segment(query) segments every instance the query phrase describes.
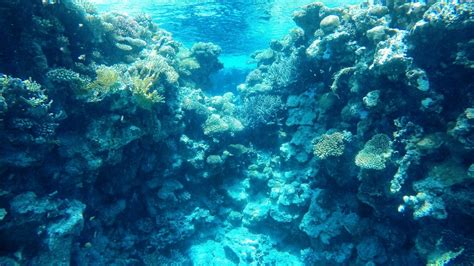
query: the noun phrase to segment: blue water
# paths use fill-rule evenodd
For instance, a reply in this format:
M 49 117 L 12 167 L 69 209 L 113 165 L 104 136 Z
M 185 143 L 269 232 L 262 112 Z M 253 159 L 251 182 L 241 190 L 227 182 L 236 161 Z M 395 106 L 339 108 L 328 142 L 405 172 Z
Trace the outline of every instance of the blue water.
M 325 266 L 342 265 L 371 266 L 474 265 L 474 57 L 474 3 L 447 3 L 443 1 L 361 1 L 263 0 L 207 1 L 95 0 L 96 8 L 86 0 L 0 0 L 0 266 L 32 265 L 233 266 Z
M 185 0 L 96 0 L 95 2 L 100 12 L 112 11 L 123 12 L 133 15 L 145 13 L 151 16 L 156 23 L 173 34 L 174 38 L 190 48 L 194 42 L 212 42 L 219 45 L 222 49 L 221 60 L 227 68 L 249 69 L 255 66 L 251 60 L 250 55 L 258 50 L 267 48 L 271 40 L 281 39 L 292 28 L 296 26 L 292 20 L 292 13 L 302 6 L 314 2 L 313 0 L 231 0 L 227 1 Z M 327 7 L 334 7 L 360 3 L 362 0 L 329 0 L 324 2 Z
M 143 1 L 139 0 L 116 1 L 98 0 L 95 3 L 100 12 L 124 12 L 131 15 L 147 14 L 162 28 L 172 33 L 174 38 L 188 47 L 197 42 L 213 42 L 222 48 L 220 59 L 224 66 L 222 70 L 212 76 L 213 86 L 211 93 L 217 94 L 228 91 L 235 92 L 237 86 L 245 80 L 245 76 L 256 66 L 251 56 L 256 51 L 267 48 L 271 41 L 280 39 L 296 26 L 292 19 L 292 15 L 294 11 L 307 4 L 314 2 L 313 0 L 239 0 L 233 1 L 177 0 L 173 1 L 167 0 L 147 0 Z M 344 5 L 361 3 L 361 0 L 332 0 L 323 2 L 329 7 L 335 7 Z

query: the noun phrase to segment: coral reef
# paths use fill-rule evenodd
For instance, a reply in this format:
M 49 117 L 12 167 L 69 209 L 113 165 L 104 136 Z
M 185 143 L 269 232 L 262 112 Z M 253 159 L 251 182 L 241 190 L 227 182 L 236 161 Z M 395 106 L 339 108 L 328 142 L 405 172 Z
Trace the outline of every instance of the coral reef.
M 350 138 L 350 133 L 347 132 L 335 132 L 331 134 L 325 134 L 320 137 L 314 145 L 314 154 L 320 159 L 325 159 L 329 157 L 338 157 L 344 154 L 345 142 Z M 348 133 L 349 136 L 344 136 Z M 356 158 L 356 165 L 357 163 L 357 156 Z
M 370 140 L 365 143 L 364 148 L 360 151 L 358 153 L 355 158 L 355 164 L 360 167 L 364 169 L 368 169 L 381 170 L 385 169 L 386 165 L 386 161 L 390 158 L 392 152 L 390 146 L 390 139 L 387 135 L 383 134 L 378 134 L 373 136 Z
M 256 66 L 234 92 L 210 95 L 210 75 L 224 67 L 218 58 L 222 50 L 217 45 L 203 42 L 186 49 L 145 15 L 134 17 L 118 13 L 98 13 L 88 1 L 46 1 L 20 0 L 0 3 L 0 23 L 5 41 L 0 44 L 0 136 L 3 141 L 0 153 L 0 265 L 405 265 L 470 265 L 474 260 L 474 210 L 474 70 L 473 65 L 474 3 L 459 3 L 388 1 L 383 5 L 367 4 L 334 8 L 315 2 L 294 13 L 297 28 L 254 55 Z

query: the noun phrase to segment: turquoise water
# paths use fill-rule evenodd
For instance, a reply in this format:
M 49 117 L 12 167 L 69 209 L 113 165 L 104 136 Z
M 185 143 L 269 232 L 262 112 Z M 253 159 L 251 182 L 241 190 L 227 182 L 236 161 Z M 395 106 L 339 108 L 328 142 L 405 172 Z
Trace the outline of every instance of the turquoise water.
M 375 266 L 474 265 L 474 43 L 474 3 L 448 3 L 444 1 L 371 1 L 364 3 L 333 1 L 320 2 L 280 0 L 196 1 L 96 1 L 98 9 L 86 0 L 0 0 L 0 266 L 32 265 L 233 266 Z
M 178 1 L 160 0 L 156 1 L 148 0 L 142 1 L 138 0 L 116 1 L 96 0 L 96 4 L 100 12 L 124 12 L 131 15 L 147 14 L 162 28 L 172 33 L 173 38 L 190 48 L 194 42 L 213 42 L 222 48 L 220 59 L 225 68 L 212 76 L 214 88 L 214 93 L 229 91 L 234 91 L 237 86 L 244 81 L 246 76 L 256 65 L 251 56 L 256 51 L 267 48 L 272 40 L 278 40 L 284 37 L 290 30 L 296 26 L 292 19 L 292 13 L 305 5 L 315 1 L 309 0 L 256 0 L 218 1 L 192 0 Z M 337 0 L 323 2 L 330 7 L 335 7 L 352 4 L 358 4 L 362 0 Z
M 112 11 L 123 12 L 133 15 L 144 13 L 150 15 L 156 23 L 173 34 L 174 38 L 189 47 L 196 42 L 212 42 L 219 45 L 222 49 L 221 60 L 227 68 L 248 69 L 254 67 L 249 55 L 258 50 L 267 48 L 271 40 L 281 39 L 290 29 L 296 26 L 291 18 L 293 12 L 302 6 L 314 2 L 310 0 L 241 0 L 219 1 L 191 0 L 160 0 L 156 1 L 150 0 L 128 0 L 124 1 L 112 0 L 96 0 L 95 2 L 100 12 Z M 334 0 L 330 1 L 323 1 L 328 7 L 334 7 L 360 3 L 362 0 Z

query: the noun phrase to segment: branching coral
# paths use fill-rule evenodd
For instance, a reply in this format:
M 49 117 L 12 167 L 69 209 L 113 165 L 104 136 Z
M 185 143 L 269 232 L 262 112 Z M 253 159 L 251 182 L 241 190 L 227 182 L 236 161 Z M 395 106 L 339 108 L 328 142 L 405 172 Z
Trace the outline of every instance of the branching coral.
M 44 159 L 42 158 L 55 142 L 55 132 L 61 117 L 59 112 L 54 112 L 52 106 L 52 100 L 47 96 L 47 91 L 34 81 L 30 79 L 25 81 L 7 76 L 0 76 L 0 137 L 3 141 L 0 153 L 0 168 L 5 165 L 18 166 L 25 167 Z
M 90 83 L 85 86 L 85 92 L 89 97 L 89 101 L 93 102 L 102 100 L 106 96 L 111 93 L 114 88 L 119 82 L 119 74 L 114 68 L 105 66 L 101 66 L 96 69 L 96 79 Z
M 246 125 L 254 128 L 256 127 L 274 124 L 278 121 L 277 118 L 284 108 L 284 105 L 280 97 L 275 95 L 259 95 L 255 96 L 251 96 L 244 99 L 243 104 L 240 111 L 242 119 Z
M 103 88 L 103 90 L 107 91 L 111 89 L 111 87 L 117 83 L 119 79 L 118 73 L 112 68 L 104 66 L 100 66 L 96 71 L 96 80 L 89 85 L 89 88 L 92 88 L 98 86 Z
M 163 103 L 165 100 L 164 96 L 160 95 L 156 90 L 151 89 L 154 82 L 154 76 L 147 76 L 142 79 L 138 77 L 132 77 L 132 92 L 136 102 L 138 105 L 146 109 L 150 109 L 154 103 Z
M 292 84 L 298 80 L 299 73 L 297 68 L 299 60 L 298 56 L 292 55 L 287 58 L 281 58 L 273 63 L 269 68 L 267 74 L 269 80 L 273 83 L 274 87 L 279 88 L 283 88 L 288 86 Z
M 154 83 L 162 82 L 166 82 L 171 85 L 177 85 L 179 75 L 175 69 L 171 66 L 169 61 L 164 57 L 158 54 L 153 50 L 146 59 L 136 62 L 129 71 L 132 76 L 138 76 L 142 78 L 152 77 Z
M 84 93 L 84 88 L 88 87 L 87 86 L 88 82 L 84 79 L 77 73 L 69 69 L 61 68 L 57 68 L 51 70 L 46 73 L 46 77 L 47 77 L 49 82 L 53 83 L 55 85 L 59 85 L 62 87 L 67 87 L 75 93 L 80 93 L 78 94 Z
M 95 5 L 91 2 L 87 0 L 73 0 L 72 3 L 78 8 L 89 14 L 93 14 L 97 13 L 97 9 Z
M 108 32 L 108 36 L 117 49 L 123 52 L 128 53 L 132 52 L 135 50 L 140 50 L 144 48 L 147 44 L 142 38 L 146 33 L 146 29 L 143 27 L 136 21 L 130 17 L 120 13 L 114 12 L 112 13 L 107 13 L 103 16 L 102 27 Z
M 445 204 L 443 200 L 435 195 L 431 193 L 420 192 L 413 196 L 403 196 L 404 205 L 399 206 L 399 211 L 401 212 L 405 210 L 405 205 L 414 209 L 413 213 L 413 218 L 416 220 L 425 217 L 432 217 L 436 219 L 446 219 L 447 215 L 445 208 Z
M 451 262 L 461 255 L 465 250 L 465 248 L 461 246 L 458 247 L 456 251 L 449 250 L 445 249 L 447 248 L 443 238 L 441 238 L 436 241 L 436 244 L 433 251 L 430 252 L 427 257 L 427 265 L 440 266 L 453 265 Z

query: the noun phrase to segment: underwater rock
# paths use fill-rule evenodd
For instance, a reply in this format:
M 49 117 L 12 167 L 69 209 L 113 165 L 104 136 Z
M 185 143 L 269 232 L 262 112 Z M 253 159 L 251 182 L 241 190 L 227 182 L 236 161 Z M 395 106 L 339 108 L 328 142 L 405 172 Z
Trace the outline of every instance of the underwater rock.
M 19 248 L 23 246 L 29 246 L 37 244 L 41 251 L 33 260 L 36 263 L 44 263 L 48 261 L 54 261 L 68 263 L 71 259 L 73 248 L 73 241 L 83 228 L 84 222 L 83 212 L 86 206 L 80 202 L 75 200 L 62 200 L 45 197 L 40 198 L 33 192 L 25 192 L 12 199 L 10 203 L 11 217 L 5 221 L 0 228 L 1 234 L 6 237 L 5 232 L 17 232 L 16 236 L 8 236 L 14 248 Z M 24 232 L 29 232 L 41 235 L 41 239 L 33 240 L 29 238 Z
M 21 167 L 28 167 L 40 163 L 44 160 L 47 154 L 55 145 L 56 130 L 64 113 L 61 109 L 52 109 L 53 100 L 49 99 L 47 92 L 41 85 L 31 80 L 22 80 L 6 76 L 0 76 L 0 92 L 3 109 L 0 115 L 1 130 L 0 135 L 4 141 L 2 149 L 0 152 L 0 169 L 6 166 Z
M 299 226 L 300 230 L 306 233 L 310 238 L 318 238 L 324 245 L 329 245 L 332 238 L 336 237 L 353 226 L 350 226 L 357 224 L 359 217 L 354 213 L 343 213 L 338 210 L 334 211 L 325 208 L 318 203 L 318 201 L 325 197 L 325 191 L 320 190 L 313 192 L 310 206 L 308 212 L 303 217 Z
M 325 33 L 329 33 L 333 31 L 338 27 L 339 27 L 340 23 L 339 17 L 335 15 L 330 15 L 323 18 L 320 23 L 320 27 Z
M 99 13 L 89 2 L 67 0 L 44 4 L 28 0 L 0 3 L 0 23 L 5 41 L 0 49 L 0 93 L 0 137 L 4 140 L 0 154 L 0 214 L 1 264 L 148 265 L 235 265 L 380 265 L 470 264 L 474 256 L 472 234 L 468 229 L 473 218 L 474 136 L 473 49 L 474 15 L 472 3 L 409 3 L 388 0 L 384 5 L 369 3 L 331 9 L 320 3 L 309 4 L 294 13 L 293 19 L 298 27 L 251 56 L 256 65 L 233 93 L 212 88 L 210 76 L 224 68 L 219 56 L 230 54 L 213 43 L 202 42 L 186 47 L 152 21 L 160 18 L 140 15 L 134 17 L 119 13 Z M 215 28 L 210 15 L 206 13 L 206 26 Z M 183 26 L 200 24 L 190 18 Z M 252 46 L 252 42 L 242 37 L 238 40 Z M 235 26 L 236 31 L 247 31 L 246 27 Z M 252 17 L 254 9 L 242 13 Z
M 379 103 L 380 94 L 380 90 L 376 90 L 368 92 L 366 96 L 364 96 L 363 101 L 365 106 L 369 108 L 371 108 L 377 106 Z
M 210 74 L 214 73 L 223 68 L 223 64 L 219 60 L 218 58 L 221 53 L 221 48 L 215 44 L 209 43 L 200 42 L 193 45 L 189 53 L 188 57 L 183 58 L 179 68 L 183 72 L 193 80 L 198 86 L 202 86 L 204 88 L 209 88 L 211 84 L 209 77 Z
M 320 14 L 320 10 L 325 8 L 322 2 L 317 2 L 305 6 L 300 10 L 295 12 L 293 15 L 293 19 L 298 26 L 301 27 L 307 36 L 311 36 L 318 27 L 321 19 L 319 16 Z
M 384 248 L 380 242 L 376 237 L 366 237 L 356 246 L 358 257 L 363 261 L 369 261 L 382 264 L 386 262 L 387 261 L 387 257 L 386 252 Z
M 452 136 L 458 141 L 463 144 L 464 149 L 473 149 L 474 147 L 471 140 L 474 129 L 474 108 L 466 108 L 464 112 L 459 115 L 453 128 L 449 129 L 448 133 Z
M 367 31 L 366 34 L 367 38 L 374 42 L 374 43 L 378 43 L 381 41 L 385 40 L 387 37 L 387 33 L 389 29 L 385 26 L 379 25 L 381 26 L 376 26 L 373 28 Z
M 407 48 L 405 39 L 408 33 L 403 31 L 398 30 L 392 37 L 385 41 L 378 43 L 376 52 L 374 56 L 374 60 L 370 68 L 376 69 L 378 73 L 387 75 L 388 78 L 392 80 L 396 80 L 400 78 L 401 74 L 403 76 L 412 62 L 412 58 L 407 57 Z

